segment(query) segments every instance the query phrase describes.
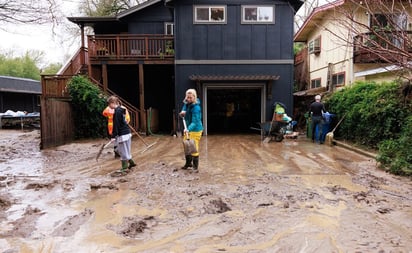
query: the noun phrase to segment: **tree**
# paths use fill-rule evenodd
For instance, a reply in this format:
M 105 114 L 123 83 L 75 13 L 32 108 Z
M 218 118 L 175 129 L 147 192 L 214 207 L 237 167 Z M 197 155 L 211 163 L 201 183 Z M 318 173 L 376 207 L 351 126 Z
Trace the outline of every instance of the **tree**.
M 60 63 L 51 63 L 51 64 L 45 67 L 41 72 L 42 75 L 53 75 L 57 73 L 62 67 L 62 64 Z
M 87 16 L 113 16 L 117 14 L 122 11 L 129 9 L 135 5 L 143 3 L 148 0 L 84 0 L 80 5 L 82 12 Z
M 55 0 L 0 0 L 0 23 L 7 24 L 43 24 L 52 22 L 56 22 L 59 16 L 57 9 L 57 4 Z
M 42 61 L 44 56 L 44 52 L 40 51 L 32 50 L 34 51 L 27 51 L 24 55 L 20 56 L 14 56 L 14 52 L 0 53 L 0 75 L 27 78 L 36 80 L 40 80 L 40 72 L 39 65 Z M 41 74 L 56 74 L 62 65 L 58 63 L 52 63 L 44 67 L 44 72 Z
M 344 4 L 336 6 L 332 12 L 332 17 L 327 23 L 333 22 L 333 30 L 323 25 L 325 20 L 320 21 L 317 25 L 325 29 L 337 39 L 336 42 L 354 48 L 354 55 L 361 54 L 364 56 L 369 55 L 373 61 L 381 67 L 385 68 L 389 71 L 395 71 L 401 77 L 412 81 L 412 33 L 407 26 L 407 21 L 412 19 L 411 13 L 412 13 L 410 1 L 390 0 L 346 0 Z M 333 1 L 329 0 L 328 3 L 333 5 Z
M 0 55 L 0 75 L 19 77 L 32 79 L 36 80 L 40 80 L 40 72 L 37 66 L 36 67 L 36 62 L 34 58 L 30 54 L 30 52 L 26 52 L 25 56 L 17 57 L 9 57 L 6 55 Z

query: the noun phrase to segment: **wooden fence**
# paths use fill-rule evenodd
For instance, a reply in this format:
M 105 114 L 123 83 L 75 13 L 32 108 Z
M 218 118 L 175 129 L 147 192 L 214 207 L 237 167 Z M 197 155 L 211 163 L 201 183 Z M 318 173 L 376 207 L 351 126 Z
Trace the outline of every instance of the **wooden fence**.
M 43 75 L 41 81 L 42 86 L 41 107 L 41 148 L 45 148 L 59 145 L 73 141 L 75 136 L 73 122 L 74 121 L 70 105 L 71 98 L 66 86 L 73 75 Z M 127 101 L 122 99 L 123 105 L 127 107 L 131 118 L 130 125 L 135 129 L 139 129 L 139 123 L 140 111 Z M 102 89 L 102 85 L 95 80 L 91 78 L 89 79 Z M 117 95 L 107 88 L 106 93 L 110 95 Z
M 41 149 L 52 147 L 64 144 L 74 140 L 74 125 L 71 106 L 70 99 L 56 98 L 42 98 L 41 101 Z
M 48 76 L 44 75 L 41 80 L 42 87 L 41 106 L 41 112 L 40 116 L 41 120 L 41 143 L 40 145 L 42 149 L 60 145 L 70 142 L 74 140 L 74 127 L 72 111 L 70 103 L 71 99 L 66 87 L 69 80 L 72 76 L 67 75 L 65 76 L 60 75 L 58 76 Z

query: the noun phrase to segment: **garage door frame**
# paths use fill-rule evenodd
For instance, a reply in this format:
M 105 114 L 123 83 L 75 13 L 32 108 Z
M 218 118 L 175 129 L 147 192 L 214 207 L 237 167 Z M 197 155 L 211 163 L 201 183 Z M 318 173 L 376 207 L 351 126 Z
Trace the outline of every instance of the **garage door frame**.
M 265 121 L 266 109 L 266 83 L 262 83 L 258 82 L 259 83 L 203 83 L 202 88 L 202 95 L 201 99 L 202 99 L 204 105 L 202 109 L 203 119 L 203 125 L 204 129 L 203 134 L 206 135 L 208 134 L 207 110 L 208 105 L 207 104 L 207 93 L 209 89 L 260 89 L 261 93 L 261 117 L 260 121 L 263 122 Z

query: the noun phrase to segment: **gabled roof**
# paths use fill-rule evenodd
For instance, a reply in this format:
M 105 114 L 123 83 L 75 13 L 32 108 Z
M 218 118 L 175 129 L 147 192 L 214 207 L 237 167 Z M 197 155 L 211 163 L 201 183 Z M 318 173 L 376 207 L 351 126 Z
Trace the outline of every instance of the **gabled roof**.
M 99 22 L 116 22 L 125 17 L 129 15 L 139 11 L 155 4 L 164 1 L 165 3 L 166 4 L 170 2 L 177 1 L 175 0 L 148 0 L 129 9 L 121 12 L 114 16 L 96 17 L 68 17 L 68 20 L 74 23 L 83 25 L 88 26 L 93 26 L 94 23 Z M 296 12 L 302 5 L 304 1 L 305 0 L 287 0 L 285 1 L 289 2 Z M 232 0 L 227 0 L 230 1 Z
M 347 1 L 343 0 L 339 0 L 314 8 L 312 12 L 311 13 L 297 32 L 294 37 L 294 41 L 297 42 L 306 42 L 310 33 L 315 29 L 316 29 L 321 22 L 324 17 L 328 14 L 328 11 L 340 6 L 342 6 Z
M 30 79 L 15 77 L 5 76 L 0 76 L 0 92 L 11 92 L 20 93 L 37 94 L 41 94 L 41 88 L 40 81 L 38 81 Z
M 92 17 L 68 17 L 68 20 L 74 23 L 78 24 L 82 24 L 86 26 L 92 26 L 97 22 L 117 22 L 122 18 L 141 10 L 160 2 L 164 1 L 162 0 L 149 0 L 147 1 L 132 7 L 126 10 L 121 12 L 114 16 Z
M 301 7 L 304 2 L 304 0 L 285 0 L 283 1 L 289 2 L 292 7 L 293 7 L 295 12 L 297 12 L 300 7 Z M 166 4 L 170 2 L 173 2 L 178 0 L 164 0 Z M 230 1 L 232 0 L 227 0 Z
M 149 0 L 145 2 L 137 5 L 129 9 L 119 13 L 117 16 L 118 18 L 122 18 L 128 15 L 143 9 L 156 3 L 161 2 L 164 0 Z

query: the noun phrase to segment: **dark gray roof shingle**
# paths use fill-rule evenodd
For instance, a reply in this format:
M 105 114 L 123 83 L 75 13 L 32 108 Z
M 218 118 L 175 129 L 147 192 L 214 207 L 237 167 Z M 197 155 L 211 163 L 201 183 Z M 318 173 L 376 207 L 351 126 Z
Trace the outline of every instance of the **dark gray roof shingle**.
M 40 81 L 29 79 L 16 77 L 6 76 L 0 76 L 0 92 L 11 92 L 22 93 L 37 94 L 41 94 L 41 86 Z

